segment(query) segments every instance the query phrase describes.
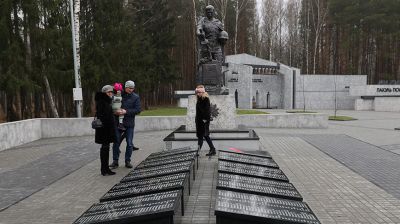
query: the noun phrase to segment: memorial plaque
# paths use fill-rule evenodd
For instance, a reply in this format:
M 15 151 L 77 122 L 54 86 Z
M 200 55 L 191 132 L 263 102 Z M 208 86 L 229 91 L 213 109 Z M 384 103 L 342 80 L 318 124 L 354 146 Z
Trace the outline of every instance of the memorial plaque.
M 105 194 L 101 199 L 100 197 L 100 202 L 107 201 L 115 200 L 132 197 L 138 196 L 140 195 L 156 193 L 174 190 L 181 190 L 184 196 L 184 190 L 188 190 L 189 174 L 185 173 L 181 173 L 180 175 L 185 174 L 180 178 L 169 178 L 169 180 L 159 181 L 149 184 L 150 183 L 142 184 L 137 183 L 135 186 L 130 185 L 129 187 L 120 189 L 120 187 L 118 191 L 114 190 L 111 190 Z M 136 182 L 141 182 L 140 180 Z
M 231 174 L 218 173 L 217 189 L 227 190 L 241 192 L 267 196 L 281 198 L 289 199 L 298 201 L 302 201 L 303 199 L 299 193 L 291 183 L 284 182 L 264 179 Z
M 219 156 L 218 158 L 219 160 L 230 161 L 240 163 L 255 165 L 274 168 L 279 168 L 279 167 L 275 161 L 273 159 L 267 158 L 256 157 L 243 154 L 236 154 L 224 152 L 219 152 Z
M 194 160 L 197 154 L 197 152 L 190 152 L 188 153 L 173 155 L 166 157 L 157 158 L 151 159 L 147 159 L 141 162 L 136 168 L 137 169 L 159 166 L 168 164 Z
M 217 151 L 219 152 L 228 153 L 232 154 L 245 155 L 253 157 L 266 158 L 267 158 L 271 159 L 272 157 L 268 152 L 264 151 L 259 151 L 263 153 L 264 154 L 260 154 L 250 153 L 240 152 L 240 149 L 232 148 L 230 149 L 232 150 L 226 150 L 222 149 Z
M 176 173 L 178 174 L 174 174 L 163 176 L 151 178 L 140 180 L 127 182 L 119 183 L 113 186 L 109 191 L 109 192 L 113 192 L 125 190 L 129 188 L 136 187 L 138 187 L 150 185 L 155 185 L 160 184 L 164 182 L 168 182 L 180 180 L 184 179 L 187 177 L 187 173 Z
M 217 62 L 209 62 L 211 63 L 202 64 L 201 67 L 201 73 L 200 75 L 201 79 L 199 83 L 201 83 L 204 85 L 221 85 L 222 83 L 221 65 Z
M 123 182 L 127 182 L 135 180 L 143 179 L 153 177 L 165 176 L 166 175 L 179 173 L 186 172 L 191 172 L 192 163 L 194 163 L 191 161 L 185 161 L 185 162 L 170 164 L 160 166 L 156 167 L 152 167 L 139 169 L 136 169 L 131 172 L 120 181 Z
M 181 215 L 177 211 L 181 209 L 181 193 L 178 189 L 174 191 L 172 191 L 146 195 L 126 199 L 97 203 L 92 206 L 74 222 L 74 224 L 113 223 L 149 223 L 172 224 L 175 215 Z
M 272 168 L 258 166 L 245 164 L 229 162 L 225 161 L 219 161 L 218 172 L 225 173 L 244 175 L 247 176 L 264 178 L 277 180 L 282 181 L 289 182 L 288 178 L 286 176 L 280 169 L 276 169 Z
M 182 147 L 184 148 L 173 149 L 160 152 L 150 154 L 147 158 L 147 159 L 151 159 L 161 157 L 167 157 L 173 155 L 186 153 L 191 152 L 197 152 L 197 148 L 187 147 Z
M 257 223 L 255 224 L 268 223 L 282 223 L 291 224 L 295 223 L 312 224 L 320 224 L 318 219 L 306 203 L 297 201 L 290 200 L 257 195 L 244 193 L 221 190 L 217 190 L 215 214 L 217 219 L 217 223 L 222 224 Z

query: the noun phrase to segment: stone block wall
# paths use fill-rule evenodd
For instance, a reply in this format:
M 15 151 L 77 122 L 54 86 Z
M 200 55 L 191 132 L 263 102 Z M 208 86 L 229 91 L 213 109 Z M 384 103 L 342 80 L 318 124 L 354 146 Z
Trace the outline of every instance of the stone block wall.
M 284 65 L 280 65 L 279 73 L 282 77 L 282 81 L 281 92 L 283 98 L 282 107 L 284 109 L 292 109 L 293 107 L 293 81 L 293 74 L 294 68 Z
M 374 110 L 377 111 L 396 112 L 400 112 L 400 97 L 375 97 L 374 102 Z
M 0 151 L 9 148 L 17 146 L 37 140 L 41 138 L 41 121 L 38 119 L 30 119 L 21 121 L 5 123 L 0 124 Z
M 282 92 L 281 88 L 282 84 L 282 79 L 281 75 L 276 74 L 272 75 L 253 75 L 253 86 L 252 84 L 253 92 L 253 96 L 256 100 L 256 104 L 257 108 L 267 108 L 267 95 L 269 91 L 269 107 L 275 108 L 282 108 L 282 102 L 283 100 L 281 92 Z
M 224 67 L 225 71 L 225 81 L 226 85 L 229 89 L 229 94 L 234 96 L 236 89 L 238 92 L 238 107 L 244 109 L 252 109 L 252 66 L 241 65 L 230 63 L 229 62 L 228 67 Z
M 357 97 L 349 95 L 349 86 L 357 86 L 366 85 L 367 81 L 365 75 L 301 75 L 296 77 L 295 109 L 303 108 L 305 100 L 306 109 L 334 109 L 335 105 L 335 96 L 336 100 L 337 109 L 354 109 Z M 304 86 L 304 93 L 303 90 L 303 84 Z M 336 82 L 336 88 L 334 87 Z
M 237 128 L 236 121 L 235 116 L 236 118 L 236 111 L 234 97 L 233 95 L 210 95 L 210 103 L 216 105 L 218 109 L 219 115 L 212 121 L 210 125 L 210 129 L 219 130 L 233 129 Z M 186 130 L 195 130 L 196 126 L 195 127 L 196 104 L 197 101 L 196 96 L 189 96 L 189 101 L 186 119 Z
M 355 108 L 354 108 L 355 110 L 366 111 L 373 110 L 374 108 L 374 100 L 372 99 L 356 99 L 355 102 Z
M 51 118 L 33 119 L 0 124 L 0 151 L 28 143 L 43 138 L 94 135 L 94 131 L 91 127 L 92 117 L 86 117 L 84 118 Z M 234 113 L 233 117 L 228 118 L 227 123 L 232 126 L 228 129 L 236 129 L 238 125 L 253 128 L 259 127 L 262 128 L 327 128 L 328 122 L 327 115 L 323 114 L 277 114 L 255 115 L 237 115 Z M 156 116 L 142 117 L 138 116 L 136 120 L 135 132 L 146 131 L 173 130 L 185 124 L 185 120 L 188 116 Z M 211 128 L 218 124 L 217 120 L 211 123 Z M 229 100 L 224 101 L 233 103 L 233 98 L 231 95 Z M 194 116 L 190 120 L 194 126 Z

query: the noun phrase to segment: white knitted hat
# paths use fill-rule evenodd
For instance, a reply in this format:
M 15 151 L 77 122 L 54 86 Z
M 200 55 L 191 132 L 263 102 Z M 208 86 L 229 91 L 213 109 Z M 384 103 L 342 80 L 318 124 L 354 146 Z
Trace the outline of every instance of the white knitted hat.
M 134 88 L 135 87 L 135 83 L 133 81 L 129 80 L 127 82 L 126 80 L 125 87 L 126 88 Z

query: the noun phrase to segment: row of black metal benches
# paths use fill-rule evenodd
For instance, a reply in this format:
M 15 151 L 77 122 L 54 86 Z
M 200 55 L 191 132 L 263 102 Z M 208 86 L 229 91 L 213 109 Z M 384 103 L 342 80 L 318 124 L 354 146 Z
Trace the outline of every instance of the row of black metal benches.
M 217 224 L 240 224 L 283 223 L 287 224 L 292 223 L 300 223 L 319 224 L 320 222 L 306 203 L 304 202 L 302 197 L 287 177 L 268 153 L 262 154 L 252 154 L 228 150 L 224 151 L 220 150 L 218 158 L 218 170 L 217 191 L 215 212 Z
M 197 148 L 185 147 L 178 149 L 153 153 L 149 156 L 127 175 L 117 184 L 110 189 L 104 196 L 100 198 L 100 202 L 93 205 L 78 218 L 73 224 L 86 224 L 101 223 L 105 224 L 120 223 L 163 224 L 173 224 L 176 219 L 184 215 L 186 203 L 191 190 L 192 184 L 196 177 L 195 174 L 199 165 Z

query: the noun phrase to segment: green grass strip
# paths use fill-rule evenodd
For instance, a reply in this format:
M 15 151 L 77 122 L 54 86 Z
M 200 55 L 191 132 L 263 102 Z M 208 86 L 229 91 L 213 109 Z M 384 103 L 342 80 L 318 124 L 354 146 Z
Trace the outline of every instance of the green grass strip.
M 296 110 L 292 110 L 290 111 L 286 111 L 286 113 L 316 113 L 318 112 L 310 111 Z
M 140 116 L 184 116 L 187 114 L 187 110 L 186 108 L 172 107 L 158 107 L 156 108 L 150 108 L 152 109 L 142 111 L 139 115 Z M 267 114 L 269 113 L 261 111 L 255 110 L 251 110 L 237 109 L 236 111 L 238 115 L 255 114 Z
M 348 121 L 357 120 L 357 119 L 352 117 L 346 116 L 329 116 L 329 120 L 340 121 Z
M 238 115 L 254 114 L 269 114 L 269 113 L 261 111 L 255 110 L 249 110 L 241 109 L 237 109 L 236 111 Z
M 187 114 L 187 110 L 186 108 L 172 107 L 162 107 L 158 108 L 150 108 L 152 109 L 142 111 L 139 116 L 182 116 Z

